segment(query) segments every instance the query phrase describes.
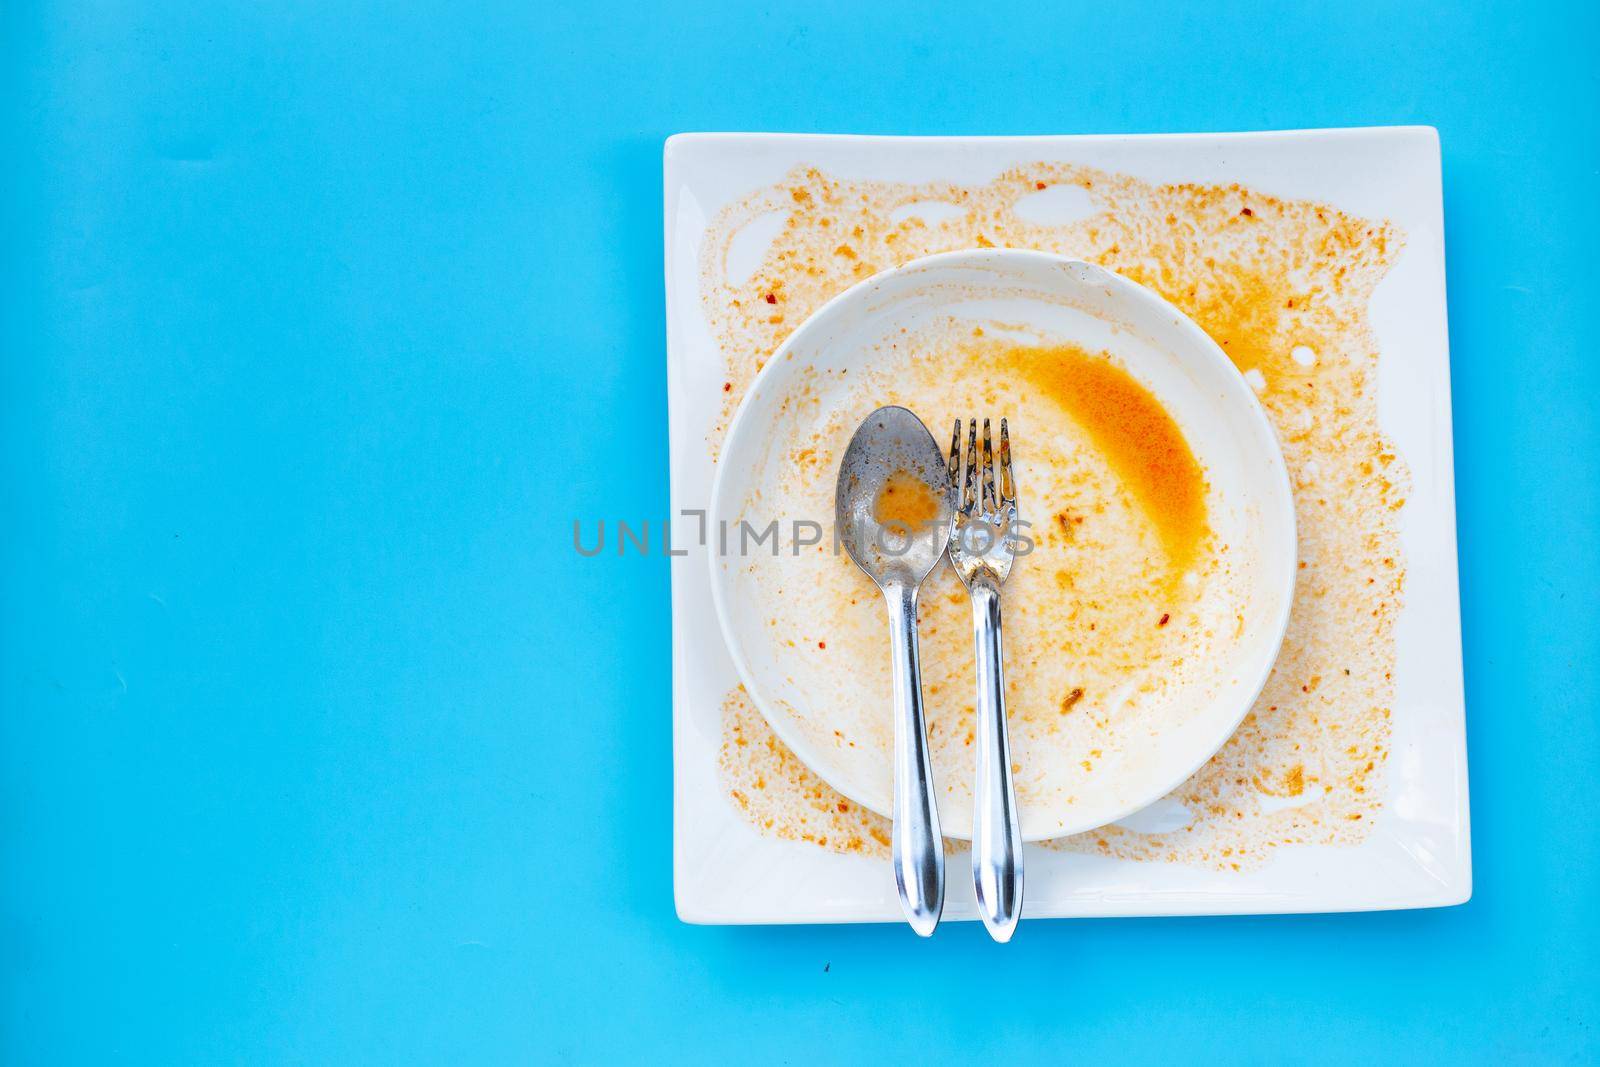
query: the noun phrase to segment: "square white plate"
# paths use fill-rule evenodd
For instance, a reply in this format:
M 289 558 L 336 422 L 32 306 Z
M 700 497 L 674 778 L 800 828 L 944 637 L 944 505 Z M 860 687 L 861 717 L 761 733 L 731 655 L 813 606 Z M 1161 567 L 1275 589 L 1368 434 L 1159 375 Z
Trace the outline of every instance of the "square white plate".
M 1285 846 L 1260 868 L 1239 873 L 1028 848 L 1026 917 L 1350 911 L 1451 905 L 1470 898 L 1471 881 L 1439 152 L 1437 131 L 1424 127 L 1201 135 L 929 138 L 691 133 L 670 138 L 665 147 L 665 231 L 672 516 L 705 509 L 714 471 L 705 443 L 718 419 L 724 363 L 705 319 L 699 288 L 699 247 L 708 224 L 723 206 L 805 164 L 847 178 L 908 182 L 984 182 L 1013 165 L 1040 161 L 1073 163 L 1161 182 L 1240 183 L 1281 197 L 1322 201 L 1355 215 L 1392 220 L 1408 234 L 1404 250 L 1373 296 L 1369 316 L 1379 349 L 1379 421 L 1411 467 L 1413 486 L 1399 524 L 1408 569 L 1403 608 L 1396 624 L 1396 695 L 1384 807 L 1370 836 L 1359 847 Z M 705 549 L 690 544 L 688 555 L 672 559 L 675 894 L 679 917 L 696 924 L 900 921 L 899 906 L 886 860 L 827 852 L 810 844 L 764 837 L 741 819 L 718 780 L 722 698 L 738 681 L 714 618 Z M 965 863 L 951 863 L 946 919 L 976 918 Z

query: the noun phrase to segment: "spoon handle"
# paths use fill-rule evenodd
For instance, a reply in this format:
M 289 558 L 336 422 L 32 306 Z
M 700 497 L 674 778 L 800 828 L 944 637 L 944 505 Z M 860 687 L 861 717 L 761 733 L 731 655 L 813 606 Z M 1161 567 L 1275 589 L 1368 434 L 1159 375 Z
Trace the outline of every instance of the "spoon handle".
M 988 575 L 980 575 L 971 585 L 976 651 L 977 764 L 975 773 L 972 866 L 979 912 L 993 940 L 1004 943 L 1010 940 L 1021 912 L 1023 890 L 1022 845 L 1013 784 L 1006 713 L 999 587 Z
M 901 904 L 911 927 L 924 938 L 932 934 L 940 918 L 944 899 L 944 857 L 923 714 L 917 630 L 917 586 L 898 583 L 885 589 L 890 614 L 894 705 L 894 817 L 892 831 L 892 856 Z

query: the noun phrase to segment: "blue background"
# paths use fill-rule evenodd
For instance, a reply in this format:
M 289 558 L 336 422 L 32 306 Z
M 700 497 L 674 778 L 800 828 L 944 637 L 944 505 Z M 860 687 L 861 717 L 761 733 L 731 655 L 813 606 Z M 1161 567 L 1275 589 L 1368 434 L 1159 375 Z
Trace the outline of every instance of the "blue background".
M 534 3 L 5 3 L 1 17 L 0 460 L 4 491 L 0 748 L 1 1060 L 7 1064 L 664 1061 L 875 1062 L 909 1049 L 1002 1055 L 1020 1062 L 1322 1059 L 1593 1062 L 1600 1055 L 1597 656 L 1597 176 L 1600 165 L 1595 5 L 1334 5 L 1030 4 L 978 16 L 911 3 L 552 8 Z M 1215 130 L 1433 123 L 1443 143 L 1477 895 L 1456 910 L 1348 916 L 1038 923 L 1003 951 L 965 924 L 918 944 L 904 928 L 700 929 L 678 924 L 671 903 L 668 576 L 662 559 L 579 560 L 569 548 L 573 517 L 659 517 L 667 511 L 660 200 L 662 139 L 682 129 L 760 129 L 934 134 Z

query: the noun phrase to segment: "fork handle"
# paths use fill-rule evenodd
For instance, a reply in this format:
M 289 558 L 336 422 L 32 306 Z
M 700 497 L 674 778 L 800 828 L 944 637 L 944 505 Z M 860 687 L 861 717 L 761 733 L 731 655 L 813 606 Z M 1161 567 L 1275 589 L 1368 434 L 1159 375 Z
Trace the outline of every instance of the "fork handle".
M 1022 844 L 1013 783 L 1006 712 L 999 586 L 990 575 L 980 573 L 971 584 L 976 652 L 977 759 L 974 789 L 974 816 L 971 854 L 977 901 L 983 922 L 994 940 L 1002 943 L 1010 940 L 1021 912 L 1023 892 Z
M 933 778 L 924 722 L 917 629 L 917 586 L 897 583 L 884 589 L 890 614 L 894 708 L 894 804 L 891 847 L 897 886 L 904 914 L 915 931 L 922 937 L 931 936 L 942 914 L 945 880 L 943 845 L 934 795 Z

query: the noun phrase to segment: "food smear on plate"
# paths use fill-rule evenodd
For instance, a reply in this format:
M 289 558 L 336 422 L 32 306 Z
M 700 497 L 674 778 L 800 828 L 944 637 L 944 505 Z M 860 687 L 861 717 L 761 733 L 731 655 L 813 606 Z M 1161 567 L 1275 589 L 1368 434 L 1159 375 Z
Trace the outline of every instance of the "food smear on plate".
M 902 469 L 892 472 L 874 500 L 874 516 L 880 524 L 912 532 L 920 531 L 939 517 L 942 501 L 922 479 Z
M 1093 355 L 1076 346 L 1063 344 L 1050 346 L 1003 346 L 995 363 L 1001 372 L 1020 376 L 1081 424 L 1155 525 L 1173 571 L 1180 574 L 1190 564 L 1208 531 L 1205 475 L 1173 417 L 1147 389 L 1105 353 Z
M 713 221 L 702 246 L 701 294 L 708 321 L 728 364 L 717 382 L 726 417 L 707 439 L 712 454 L 749 382 L 797 324 L 856 281 L 921 256 L 974 247 L 1029 247 L 1097 263 L 1154 289 L 1204 327 L 1244 375 L 1276 428 L 1294 488 L 1300 559 L 1288 632 L 1268 684 L 1236 733 L 1213 759 L 1166 799 L 1163 822 L 1109 827 L 1050 843 L 1056 847 L 1129 859 L 1194 864 L 1225 871 L 1251 869 L 1283 845 L 1355 845 L 1366 838 L 1383 803 L 1395 682 L 1394 626 L 1406 580 L 1396 518 L 1408 491 L 1405 462 L 1378 424 L 1377 344 L 1367 323 L 1367 303 L 1405 244 L 1398 228 L 1310 201 L 1283 200 L 1237 184 L 1160 183 L 1068 164 L 1039 162 L 1012 167 L 988 182 L 907 184 L 843 178 L 804 168 L 727 206 Z M 1230 620 L 1196 616 L 1212 582 L 1227 585 L 1227 544 L 1211 514 L 1180 577 L 1171 578 L 1194 513 L 1186 478 L 1139 481 L 1137 456 L 1096 435 L 1091 417 L 1072 417 L 1024 372 L 963 378 L 964 386 L 930 387 L 951 351 L 965 368 L 1004 330 L 952 330 L 905 357 L 926 376 L 872 397 L 861 410 L 899 398 L 936 431 L 980 408 L 1010 415 L 1021 502 L 1039 549 L 1016 565 L 1007 600 L 1008 697 L 1015 738 L 1071 747 L 1094 776 L 1114 753 L 1097 741 L 1125 724 L 1120 707 L 1167 664 L 1203 654 L 1205 640 L 1227 640 Z M 784 748 L 747 702 L 724 714 L 723 774 L 733 802 L 760 831 L 848 851 L 875 851 L 874 816 L 841 797 L 793 760 L 756 763 L 742 757 Z M 961 772 L 940 787 L 962 788 L 970 775 L 971 667 L 943 669 L 934 662 L 970 654 L 969 620 L 950 575 L 937 572 L 923 592 L 924 681 L 932 741 Z M 817 548 L 812 612 L 788 638 L 818 668 L 848 673 L 859 604 L 828 603 L 821 593 L 860 576 L 826 577 L 833 558 Z M 789 412 L 818 436 L 795 441 L 795 468 L 831 478 L 839 458 L 821 413 L 841 392 L 841 381 L 820 376 Z M 727 271 L 729 244 L 753 221 L 783 220 L 753 270 Z M 1041 195 L 1077 201 L 1083 210 L 1043 223 L 1029 199 Z M 823 807 L 857 830 L 818 832 Z M 1080 379 L 1066 400 L 1094 394 Z M 866 738 L 826 739 L 846 748 Z M 1129 586 L 1159 594 L 1130 598 Z
M 891 843 L 891 822 L 835 792 L 780 742 L 755 707 L 741 685 L 729 693 L 722 704 L 724 727 L 719 759 L 720 776 L 739 810 L 765 833 L 785 839 L 807 842 L 836 852 L 886 856 Z

